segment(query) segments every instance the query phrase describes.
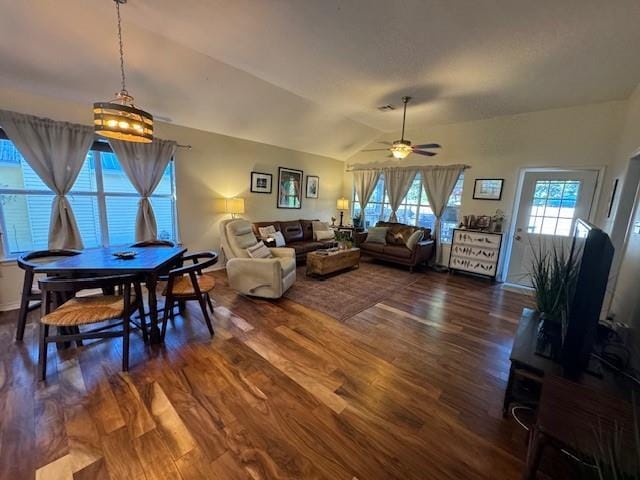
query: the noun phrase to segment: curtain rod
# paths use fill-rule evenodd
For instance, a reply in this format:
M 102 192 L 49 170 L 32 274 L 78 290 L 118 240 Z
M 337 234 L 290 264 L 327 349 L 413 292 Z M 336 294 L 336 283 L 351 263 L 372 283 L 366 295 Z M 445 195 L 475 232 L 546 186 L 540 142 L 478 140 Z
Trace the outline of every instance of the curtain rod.
M 464 164 L 436 165 L 419 165 L 397 166 L 390 164 L 355 164 L 353 165 L 347 165 L 345 169 L 346 172 L 363 171 L 381 171 L 385 169 L 407 170 L 433 169 L 438 168 L 461 168 L 464 170 L 471 168 L 471 166 Z

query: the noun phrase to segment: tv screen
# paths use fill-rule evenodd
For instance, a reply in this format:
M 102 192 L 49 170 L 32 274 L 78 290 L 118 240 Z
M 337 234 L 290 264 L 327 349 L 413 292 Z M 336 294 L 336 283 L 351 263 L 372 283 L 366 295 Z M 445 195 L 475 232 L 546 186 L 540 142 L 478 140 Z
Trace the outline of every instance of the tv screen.
M 569 304 L 568 317 L 565 328 L 562 351 L 562 361 L 565 372 L 570 375 L 576 375 L 587 368 L 592 351 L 609 277 L 609 273 L 613 257 L 614 249 L 608 235 L 597 227 L 583 220 L 577 220 L 575 224 L 571 254 L 578 265 L 578 270 L 573 297 Z

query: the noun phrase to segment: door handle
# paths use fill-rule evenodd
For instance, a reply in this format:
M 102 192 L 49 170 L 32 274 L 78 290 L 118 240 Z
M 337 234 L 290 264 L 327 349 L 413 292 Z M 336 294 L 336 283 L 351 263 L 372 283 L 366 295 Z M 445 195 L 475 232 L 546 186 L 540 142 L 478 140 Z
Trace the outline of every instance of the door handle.
M 515 235 L 515 240 L 520 241 L 522 238 L 520 235 Z

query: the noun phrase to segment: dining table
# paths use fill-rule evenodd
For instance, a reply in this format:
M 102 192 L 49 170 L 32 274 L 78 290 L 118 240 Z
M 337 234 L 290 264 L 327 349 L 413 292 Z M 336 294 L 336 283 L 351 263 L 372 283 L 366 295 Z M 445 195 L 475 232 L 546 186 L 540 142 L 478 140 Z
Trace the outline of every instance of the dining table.
M 52 261 L 43 262 L 34 268 L 35 273 L 54 275 L 63 275 L 67 277 L 79 277 L 134 274 L 139 275 L 143 278 L 148 291 L 148 300 L 150 323 L 149 338 L 150 344 L 158 344 L 162 342 L 158 325 L 157 288 L 159 276 L 169 268 L 179 265 L 183 256 L 187 249 L 181 246 L 147 246 L 145 247 L 114 247 L 94 248 L 82 250 L 78 255 L 63 257 L 57 257 Z M 136 253 L 130 258 L 121 258 L 115 255 L 124 250 Z

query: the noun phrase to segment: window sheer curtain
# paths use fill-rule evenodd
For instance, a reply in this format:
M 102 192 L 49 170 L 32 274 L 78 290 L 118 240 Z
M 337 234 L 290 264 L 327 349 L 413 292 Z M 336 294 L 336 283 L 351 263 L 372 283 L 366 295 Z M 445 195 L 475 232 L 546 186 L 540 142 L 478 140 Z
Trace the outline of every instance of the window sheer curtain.
M 449 166 L 444 166 L 426 167 L 421 169 L 422 183 L 430 205 L 435 217 L 434 231 L 436 246 L 436 264 L 441 264 L 443 259 L 441 246 L 440 235 L 441 219 L 451 194 L 460 175 L 465 169 L 465 165 L 451 165 Z
M 365 209 L 374 191 L 380 176 L 380 171 L 373 171 L 370 170 L 366 171 L 354 171 L 354 186 L 360 205 L 360 220 L 364 219 Z
M 152 143 L 140 143 L 126 142 L 110 139 L 109 142 L 123 169 L 137 191 L 141 196 L 137 210 L 135 236 L 136 242 L 157 239 L 157 224 L 149 197 L 157 187 L 168 164 L 175 152 L 177 142 L 155 138 Z
M 71 248 L 82 249 L 83 243 L 71 205 L 66 196 L 74 184 L 81 169 L 94 138 L 93 127 L 51 120 L 4 110 L 0 110 L 0 125 L 30 166 L 47 186 L 55 193 L 52 207 L 48 239 L 48 248 L 53 249 Z
M 417 173 L 417 169 L 397 168 L 389 168 L 383 169 L 385 184 L 385 188 L 388 196 L 391 209 L 391 213 L 389 219 L 390 222 L 397 222 L 397 217 L 396 213 L 405 196 L 406 196 Z

